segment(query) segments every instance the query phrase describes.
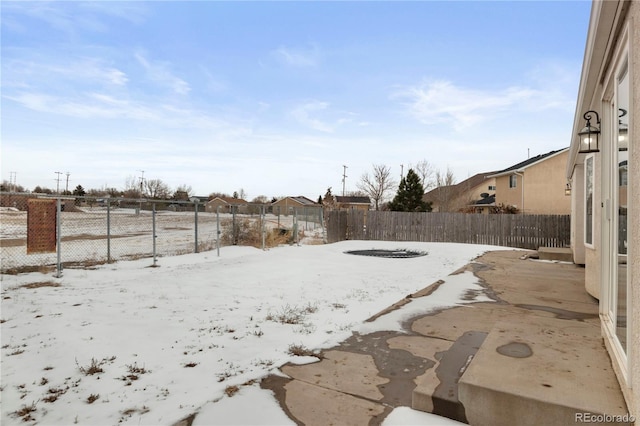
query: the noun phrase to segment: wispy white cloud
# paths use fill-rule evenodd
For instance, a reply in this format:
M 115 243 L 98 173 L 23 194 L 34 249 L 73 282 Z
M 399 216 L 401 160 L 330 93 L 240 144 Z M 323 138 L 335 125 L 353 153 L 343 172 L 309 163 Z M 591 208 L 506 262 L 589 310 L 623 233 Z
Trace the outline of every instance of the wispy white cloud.
M 83 93 L 76 96 L 66 97 L 30 92 L 24 92 L 14 95 L 3 95 L 4 98 L 15 102 L 28 109 L 39 112 L 62 116 L 86 119 L 117 119 L 142 121 L 154 123 L 160 128 L 206 129 L 223 132 L 227 135 L 232 134 L 247 134 L 249 126 L 236 119 L 231 120 L 223 119 L 212 113 L 187 107 L 179 107 L 165 103 L 155 103 L 136 101 L 125 98 L 119 98 L 110 94 L 95 92 Z
M 7 7 L 3 6 L 3 14 L 8 14 L 11 20 L 13 15 L 25 15 L 31 18 L 44 22 L 45 24 L 58 31 L 71 34 L 81 31 L 104 32 L 108 27 L 102 22 L 94 17 L 89 15 L 76 13 L 76 9 L 72 3 L 34 2 L 13 2 Z
M 189 93 L 191 89 L 189 84 L 182 79 L 174 75 L 169 69 L 169 63 L 153 62 L 146 58 L 140 53 L 136 53 L 135 57 L 138 61 L 145 69 L 149 77 L 153 80 L 159 83 L 167 86 L 176 93 L 185 95 Z
M 3 82 L 3 87 L 56 87 L 63 88 L 67 83 L 76 86 L 80 83 L 85 83 L 103 85 L 125 86 L 129 80 L 127 74 L 118 68 L 105 64 L 103 60 L 92 58 L 81 58 L 61 63 L 56 58 L 28 58 L 11 60 L 7 58 L 2 65 L 4 77 Z M 56 81 L 56 85 L 51 85 L 52 81 Z
M 313 67 L 318 65 L 320 61 L 320 53 L 319 49 L 315 44 L 307 48 L 296 48 L 281 46 L 273 52 L 278 59 L 288 65 L 296 67 Z
M 425 83 L 420 85 L 402 89 L 392 94 L 393 99 L 397 98 L 406 100 L 406 105 L 410 113 L 417 119 L 425 124 L 444 123 L 449 123 L 456 129 L 460 130 L 492 118 L 498 113 L 540 95 L 537 91 L 522 87 L 513 87 L 495 91 L 486 91 L 459 87 L 448 81 L 440 80 Z
M 18 103 L 24 107 L 34 111 L 79 118 L 123 118 L 151 120 L 149 119 L 160 119 L 152 109 L 126 101 L 117 99 L 108 95 L 92 93 L 74 97 L 61 97 L 47 94 L 31 92 L 25 92 L 14 95 L 5 95 L 4 98 Z
M 330 105 L 326 102 L 315 101 L 313 102 L 309 102 L 298 106 L 291 111 L 291 115 L 300 123 L 312 129 L 329 133 L 333 132 L 333 127 L 330 125 L 312 116 L 315 113 L 326 110 Z
M 144 2 L 128 2 L 118 1 L 112 2 L 98 1 L 99 2 L 92 1 L 90 2 L 79 2 L 78 7 L 80 11 L 84 11 L 88 13 L 110 16 L 124 20 L 138 25 L 144 23 L 148 14 L 148 9 Z
M 147 10 L 143 3 L 113 2 L 50 2 L 44 1 L 24 2 L 4 2 L 3 7 L 3 26 L 14 31 L 23 31 L 27 29 L 18 23 L 14 18 L 21 15 L 36 19 L 56 30 L 69 34 L 73 34 L 84 31 L 99 32 L 106 32 L 119 27 L 108 22 L 104 17 L 111 17 L 137 24 L 143 23 L 146 18 Z M 5 26 L 5 17 L 9 24 Z

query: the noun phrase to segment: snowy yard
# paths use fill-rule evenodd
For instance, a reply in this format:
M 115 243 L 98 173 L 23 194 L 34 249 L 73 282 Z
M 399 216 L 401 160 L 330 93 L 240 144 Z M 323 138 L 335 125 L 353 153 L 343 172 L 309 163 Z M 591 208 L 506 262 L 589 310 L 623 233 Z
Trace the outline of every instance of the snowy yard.
M 473 274 L 448 275 L 481 254 L 498 247 L 460 244 L 358 241 L 350 241 L 328 245 L 287 246 L 264 251 L 249 247 L 223 247 L 220 258 L 213 252 L 162 258 L 158 268 L 150 268 L 150 258 L 99 266 L 94 270 L 65 269 L 62 279 L 40 274 L 2 275 L 1 336 L 2 349 L 1 424 L 105 424 L 170 425 L 198 411 L 194 424 L 292 424 L 269 391 L 259 389 L 258 380 L 288 362 L 304 363 L 317 361 L 315 357 L 294 355 L 295 349 L 317 350 L 332 347 L 356 332 L 363 333 L 398 328 L 405 317 L 440 307 L 471 302 L 461 297 L 468 290 L 480 289 Z M 441 279 L 446 283 L 429 297 L 414 300 L 403 308 L 368 324 L 363 321 L 404 297 Z M 379 258 L 350 255 L 345 250 L 378 249 L 409 249 L 428 252 L 426 256 L 404 259 Z M 419 413 L 397 410 L 388 418 L 398 423 Z M 241 409 L 255 403 L 256 410 Z

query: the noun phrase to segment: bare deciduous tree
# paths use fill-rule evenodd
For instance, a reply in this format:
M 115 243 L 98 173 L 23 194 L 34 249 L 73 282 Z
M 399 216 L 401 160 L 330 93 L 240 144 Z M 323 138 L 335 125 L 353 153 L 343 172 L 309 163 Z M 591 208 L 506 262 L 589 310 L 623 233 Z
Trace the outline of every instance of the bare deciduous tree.
M 248 195 L 246 191 L 242 188 L 241 188 L 236 192 L 233 194 L 237 194 L 237 197 L 234 196 L 234 198 L 238 198 L 244 200 L 246 199 Z
M 169 186 L 160 179 L 145 179 L 144 184 L 145 194 L 151 198 L 158 199 L 168 199 L 171 195 Z
M 436 171 L 435 176 L 436 187 L 439 189 L 436 194 L 439 205 L 442 212 L 447 212 L 451 210 L 451 205 L 454 195 L 454 186 L 456 182 L 455 174 L 447 167 L 446 172 Z
M 130 175 L 125 179 L 125 183 L 123 193 L 124 198 L 140 198 L 142 194 L 142 188 L 136 177 L 132 175 Z
M 384 200 L 387 193 L 395 188 L 397 184 L 391 177 L 391 171 L 389 167 L 385 165 L 379 165 L 373 164 L 373 172 L 371 176 L 367 173 L 363 174 L 356 186 L 373 200 L 374 204 L 375 210 L 379 210 L 380 205 Z
M 209 194 L 208 198 L 211 200 L 218 197 L 221 198 L 230 198 L 230 197 L 227 193 L 217 192 L 213 192 Z
M 25 188 L 22 186 L 10 181 L 4 180 L 3 180 L 1 185 L 0 186 L 0 191 L 17 192 L 25 192 Z
M 415 172 L 420 178 L 423 188 L 426 192 L 432 189 L 437 186 L 436 178 L 436 174 L 434 166 L 425 159 L 418 162 L 413 168 Z
M 176 189 L 173 194 L 173 199 L 177 200 L 186 201 L 190 199 L 193 194 L 193 192 L 192 187 L 185 184 L 181 185 L 179 185 Z
M 176 188 L 176 192 L 184 192 L 188 194 L 190 196 L 194 195 L 193 192 L 191 185 L 183 184 L 181 185 L 180 185 Z

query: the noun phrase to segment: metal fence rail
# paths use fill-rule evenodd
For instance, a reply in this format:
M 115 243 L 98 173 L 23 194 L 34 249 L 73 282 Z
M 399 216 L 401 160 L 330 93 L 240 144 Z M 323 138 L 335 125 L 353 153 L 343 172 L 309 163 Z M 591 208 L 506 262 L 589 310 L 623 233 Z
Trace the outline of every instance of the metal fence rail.
M 570 215 L 512 215 L 498 214 L 490 215 L 455 213 L 413 213 L 382 211 L 352 211 L 333 211 L 326 214 L 327 242 L 335 242 L 345 240 L 421 241 L 426 242 L 451 242 L 494 245 L 530 249 L 537 249 L 542 246 L 551 247 L 567 247 L 570 243 Z
M 261 204 L 246 204 L 234 206 L 209 208 L 199 200 L 189 201 L 163 200 L 137 200 L 121 198 L 70 197 L 9 193 L 2 192 L 0 196 L 0 268 L 2 273 L 9 273 L 55 269 L 59 273 L 66 267 L 84 267 L 123 260 L 151 258 L 155 266 L 160 257 L 214 250 L 226 245 L 250 245 L 264 249 L 275 241 L 297 243 L 305 231 L 323 230 L 322 208 L 313 206 L 290 208 L 284 211 Z M 273 240 L 272 235 L 281 236 Z

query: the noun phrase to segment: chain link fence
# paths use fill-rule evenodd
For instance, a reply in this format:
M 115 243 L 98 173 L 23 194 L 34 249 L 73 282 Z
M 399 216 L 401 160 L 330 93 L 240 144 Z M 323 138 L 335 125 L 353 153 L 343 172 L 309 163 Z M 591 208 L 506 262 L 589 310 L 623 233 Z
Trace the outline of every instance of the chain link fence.
M 211 205 L 195 197 L 190 201 L 81 197 L 10 193 L 2 192 L 0 196 L 0 261 L 2 273 L 12 273 L 55 270 L 59 274 L 65 268 L 80 267 L 84 268 L 111 262 L 149 258 L 155 266 L 161 257 L 216 250 L 229 245 L 248 245 L 264 249 L 281 244 L 299 243 L 307 235 L 311 235 L 320 241 L 324 241 L 323 212 L 321 206 L 290 207 L 285 209 L 265 204 Z

